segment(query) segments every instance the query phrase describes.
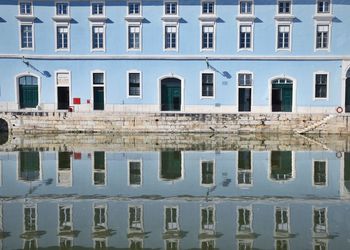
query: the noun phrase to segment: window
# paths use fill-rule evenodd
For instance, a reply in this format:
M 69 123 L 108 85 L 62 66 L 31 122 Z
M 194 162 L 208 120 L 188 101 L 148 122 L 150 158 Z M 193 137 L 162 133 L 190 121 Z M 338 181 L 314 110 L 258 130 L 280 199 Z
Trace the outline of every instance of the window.
M 252 212 L 251 208 L 237 208 L 237 221 L 238 219 L 237 228 L 237 232 L 240 234 L 247 234 L 252 233 Z
M 129 209 L 129 231 L 132 232 L 142 232 L 143 230 L 143 207 L 141 206 L 130 206 Z
M 239 151 L 238 154 L 238 166 L 237 179 L 237 183 L 240 185 L 248 185 L 252 184 L 252 176 L 251 157 L 251 152 L 249 151 Z
M 131 49 L 140 49 L 140 26 L 138 25 L 128 26 L 128 48 Z
M 215 229 L 215 207 L 211 206 L 206 207 L 202 208 L 201 209 L 201 231 L 206 231 L 213 232 Z
M 28 205 L 24 205 L 24 232 L 35 232 L 37 229 L 37 207 L 35 206 Z
M 94 232 L 103 231 L 107 229 L 107 205 L 94 205 L 94 219 L 93 230 Z
M 104 3 L 102 2 L 92 2 L 91 5 L 91 14 L 94 15 L 104 15 Z
M 62 49 L 68 49 L 68 36 L 69 32 L 68 31 L 68 26 L 64 25 L 65 26 L 57 26 L 57 32 L 56 36 L 57 42 L 57 47 L 56 47 L 58 50 Z
M 131 97 L 140 97 L 141 95 L 141 74 L 138 72 L 128 73 L 128 96 Z
M 165 49 L 176 49 L 177 47 L 177 27 L 175 26 L 165 26 Z
M 326 74 L 316 74 L 315 77 L 315 98 L 327 98 L 327 93 L 328 75 Z
M 251 38 L 252 26 L 250 25 L 241 25 L 240 27 L 240 31 L 239 38 L 240 36 L 239 47 L 241 49 L 250 49 L 251 47 Z
M 56 15 L 68 15 L 68 8 L 69 4 L 66 2 L 62 3 L 58 2 L 60 3 L 56 3 Z
M 104 49 L 104 26 L 92 26 L 92 49 L 95 50 L 99 50 Z
M 73 230 L 72 213 L 72 206 L 60 205 L 59 206 L 59 231 L 60 233 L 69 232 L 72 230 Z
M 202 75 L 201 94 L 202 97 L 214 97 L 214 74 L 212 73 L 202 73 Z
M 128 14 L 131 15 L 139 15 L 140 13 L 140 8 L 141 4 L 138 2 L 129 2 L 128 5 Z
M 278 1 L 278 13 L 281 14 L 290 14 L 291 12 L 291 1 L 285 0 L 280 0 L 282 1 Z
M 30 182 L 37 181 L 41 179 L 41 174 L 40 157 L 39 152 L 29 151 L 31 152 L 19 152 L 19 164 L 18 179 L 21 180 Z
M 238 85 L 241 86 L 252 86 L 252 74 L 248 73 L 239 73 L 238 76 Z
M 101 151 L 97 152 L 94 152 L 93 169 L 93 184 L 97 186 L 101 186 L 106 185 L 106 173 L 105 156 L 105 152 Z
M 176 15 L 177 13 L 177 2 L 165 2 L 165 11 L 164 11 L 166 15 Z
M 33 47 L 33 25 L 31 24 L 23 24 L 19 27 L 21 27 L 21 48 L 24 49 L 32 49 Z
M 313 211 L 313 229 L 314 233 L 319 234 L 327 234 L 328 229 L 327 226 L 327 209 L 325 208 L 314 208 Z
M 286 181 L 290 180 L 294 178 L 293 171 L 292 152 L 290 151 L 271 151 L 270 160 L 271 160 L 270 164 L 271 164 L 270 174 L 270 178 L 276 181 Z
M 103 85 L 104 83 L 104 73 L 93 73 L 93 85 Z
M 129 185 L 136 186 L 140 186 L 142 183 L 142 174 L 141 165 L 141 161 L 129 161 Z
M 168 231 L 176 231 L 180 230 L 178 220 L 178 207 L 165 207 L 165 230 Z
M 214 14 L 214 8 L 215 4 L 214 1 L 203 1 L 202 4 L 202 14 Z
M 317 3 L 317 13 L 330 13 L 330 0 L 318 0 Z
M 314 166 L 313 181 L 314 185 L 319 186 L 325 186 L 327 183 L 327 174 L 326 161 L 314 161 Z
M 250 14 L 254 13 L 252 11 L 253 2 L 251 1 L 240 1 L 240 14 Z
M 289 49 L 290 47 L 290 25 L 278 25 L 278 35 L 277 48 L 280 49 Z
M 60 186 L 65 186 L 67 187 L 72 185 L 72 176 L 71 157 L 71 153 L 69 152 L 58 152 L 58 161 L 57 180 L 57 185 Z
M 201 184 L 204 185 L 213 185 L 215 181 L 214 168 L 214 161 L 202 161 L 201 164 Z
M 279 207 L 275 208 L 275 233 L 277 234 L 286 235 L 284 234 L 289 234 L 289 212 L 288 208 L 282 208 Z
M 30 2 L 20 2 L 19 5 L 19 11 L 20 15 L 32 15 L 32 3 Z
M 316 49 L 328 49 L 329 43 L 329 25 L 317 25 L 316 40 Z
M 212 25 L 205 25 L 203 26 L 202 27 L 202 49 L 213 49 L 214 47 L 214 26 Z

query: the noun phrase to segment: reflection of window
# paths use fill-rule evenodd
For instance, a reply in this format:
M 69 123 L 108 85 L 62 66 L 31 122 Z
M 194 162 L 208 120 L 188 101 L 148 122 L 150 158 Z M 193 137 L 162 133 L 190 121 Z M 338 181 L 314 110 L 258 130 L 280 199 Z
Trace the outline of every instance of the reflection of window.
M 38 239 L 29 239 L 24 241 L 24 245 L 23 249 L 38 249 L 37 240 Z
M 243 234 L 252 232 L 252 213 L 251 208 L 238 208 L 237 212 L 238 214 L 238 218 L 237 229 L 238 233 Z
M 94 152 L 94 156 L 93 177 L 94 185 L 105 185 L 106 183 L 106 176 L 105 157 L 105 152 Z
M 160 178 L 167 181 L 181 179 L 182 177 L 182 159 L 181 152 L 179 151 L 165 151 L 161 152 L 161 161 Z
M 100 238 L 102 239 L 94 239 L 94 249 L 106 249 L 107 247 L 107 240 L 104 238 Z
M 242 239 L 244 240 L 238 240 L 238 248 L 236 249 L 241 250 L 253 250 L 253 240 L 246 239 L 248 240 Z
M 214 184 L 215 179 L 214 174 L 214 161 L 202 161 L 201 164 L 201 184 L 204 185 L 210 185 Z
M 142 174 L 141 165 L 141 161 L 129 161 L 129 185 L 131 185 L 138 186 L 142 184 Z
M 70 231 L 73 229 L 72 214 L 72 207 L 70 206 L 59 205 L 59 231 L 62 232 L 66 231 Z
M 201 208 L 201 230 L 206 231 L 214 231 L 215 229 L 215 208 L 212 206 L 207 207 Z
M 39 152 L 19 152 L 19 165 L 20 163 L 19 170 L 19 178 L 20 180 L 29 181 L 35 181 L 40 179 L 40 159 Z
M 73 247 L 73 238 L 71 237 L 66 237 L 62 236 L 60 237 L 59 238 L 59 243 L 60 249 L 69 249 Z
M 107 228 L 107 206 L 105 205 L 95 205 L 94 208 L 94 231 L 99 231 L 108 229 Z
M 322 186 L 326 185 L 327 181 L 326 163 L 325 161 L 314 161 L 314 175 L 313 182 L 314 180 L 314 185 L 318 186 Z
M 200 249 L 205 250 L 210 250 L 215 249 L 215 240 L 201 240 L 200 243 Z
M 24 231 L 27 232 L 32 232 L 37 230 L 37 221 L 36 206 L 25 206 L 24 209 Z
M 71 186 L 72 184 L 72 178 L 71 159 L 71 153 L 69 152 L 58 152 L 58 164 L 57 181 L 58 185 L 63 186 Z
M 172 231 L 179 230 L 178 217 L 178 207 L 166 207 L 165 210 L 165 230 L 168 231 Z
M 288 208 L 284 208 L 276 207 L 275 210 L 275 233 L 278 234 L 288 234 L 289 232 L 289 213 Z
M 327 209 L 325 208 L 314 208 L 313 211 L 313 229 L 314 233 L 323 234 L 321 233 L 326 234 L 327 232 L 327 217 L 326 219 L 327 213 Z
M 132 250 L 139 250 L 143 249 L 143 239 L 129 239 L 129 249 Z
M 129 230 L 132 231 L 137 231 L 142 232 L 143 230 L 143 217 L 142 206 L 130 206 L 129 209 Z
M 289 240 L 283 239 L 278 239 L 280 240 L 276 240 L 275 243 L 275 249 L 278 250 L 287 250 L 291 249 L 289 247 Z
M 169 239 L 165 240 L 165 250 L 179 250 L 179 240 L 173 239 Z
M 292 153 L 289 151 L 272 151 L 271 154 L 271 169 L 270 178 L 279 181 L 283 181 L 291 179 L 293 177 L 292 160 Z
M 326 239 L 315 239 L 313 243 L 314 247 L 313 249 L 316 250 L 328 250 L 328 239 L 324 240 Z
M 251 179 L 252 175 L 251 162 L 251 152 L 249 151 L 239 151 L 238 154 L 238 172 L 237 176 L 238 184 L 252 184 L 252 180 Z

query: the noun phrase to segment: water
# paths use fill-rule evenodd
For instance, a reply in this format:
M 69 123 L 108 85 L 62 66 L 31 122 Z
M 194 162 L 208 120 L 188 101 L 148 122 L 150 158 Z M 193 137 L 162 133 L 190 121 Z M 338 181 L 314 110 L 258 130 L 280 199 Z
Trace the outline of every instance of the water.
M 350 245 L 350 143 L 349 137 L 310 137 L 287 135 L 214 135 L 204 134 L 186 135 L 170 134 L 166 135 L 59 135 L 10 137 L 2 143 L 0 155 L 0 244 L 3 249 L 34 249 L 38 248 L 59 249 L 87 249 L 91 248 L 128 249 L 236 249 L 242 250 L 255 249 L 348 249 Z

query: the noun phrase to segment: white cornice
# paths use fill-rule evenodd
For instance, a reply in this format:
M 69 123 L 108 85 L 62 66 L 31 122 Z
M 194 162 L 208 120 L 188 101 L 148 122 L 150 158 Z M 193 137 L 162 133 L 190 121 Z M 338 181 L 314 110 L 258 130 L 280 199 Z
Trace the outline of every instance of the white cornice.
M 36 18 L 36 16 L 30 15 L 20 15 L 16 16 L 16 18 L 17 19 L 22 22 L 34 22 L 34 21 Z

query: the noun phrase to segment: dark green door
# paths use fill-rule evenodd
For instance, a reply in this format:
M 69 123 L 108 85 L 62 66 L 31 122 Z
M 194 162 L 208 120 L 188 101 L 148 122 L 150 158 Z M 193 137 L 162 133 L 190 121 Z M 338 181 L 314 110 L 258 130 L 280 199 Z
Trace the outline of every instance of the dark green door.
M 173 78 L 168 78 L 170 79 L 166 79 L 162 80 L 161 85 L 161 111 L 180 111 L 181 109 L 181 82 L 179 79 Z
M 247 112 L 251 111 L 251 88 L 239 88 L 239 105 L 238 110 L 242 112 Z
M 20 108 L 35 108 L 38 104 L 38 86 L 36 85 L 19 85 L 19 94 Z
M 347 78 L 346 81 L 346 89 L 345 93 L 346 91 L 345 102 L 345 112 L 350 112 L 350 78 Z
M 292 153 L 289 151 L 271 151 L 271 179 L 280 180 L 287 180 L 291 178 L 292 178 Z
M 93 90 L 94 97 L 94 101 L 93 106 L 94 104 L 94 110 L 104 110 L 104 87 L 94 87 Z
M 293 90 L 293 85 L 291 84 L 272 84 L 272 111 L 275 112 L 292 112 L 292 108 Z
M 58 108 L 60 110 L 65 110 L 69 108 L 69 87 L 58 87 L 57 90 Z
M 182 162 L 181 156 L 181 152 L 179 151 L 163 151 L 165 152 L 161 152 L 161 172 L 160 174 L 162 179 L 169 180 L 175 180 L 181 178 L 182 174 L 182 169 L 181 164 L 182 166 L 181 160 Z
M 19 152 L 19 158 L 20 158 L 19 162 L 20 166 L 19 177 L 21 180 L 30 181 L 34 181 L 39 179 L 40 177 L 40 167 L 39 152 Z

